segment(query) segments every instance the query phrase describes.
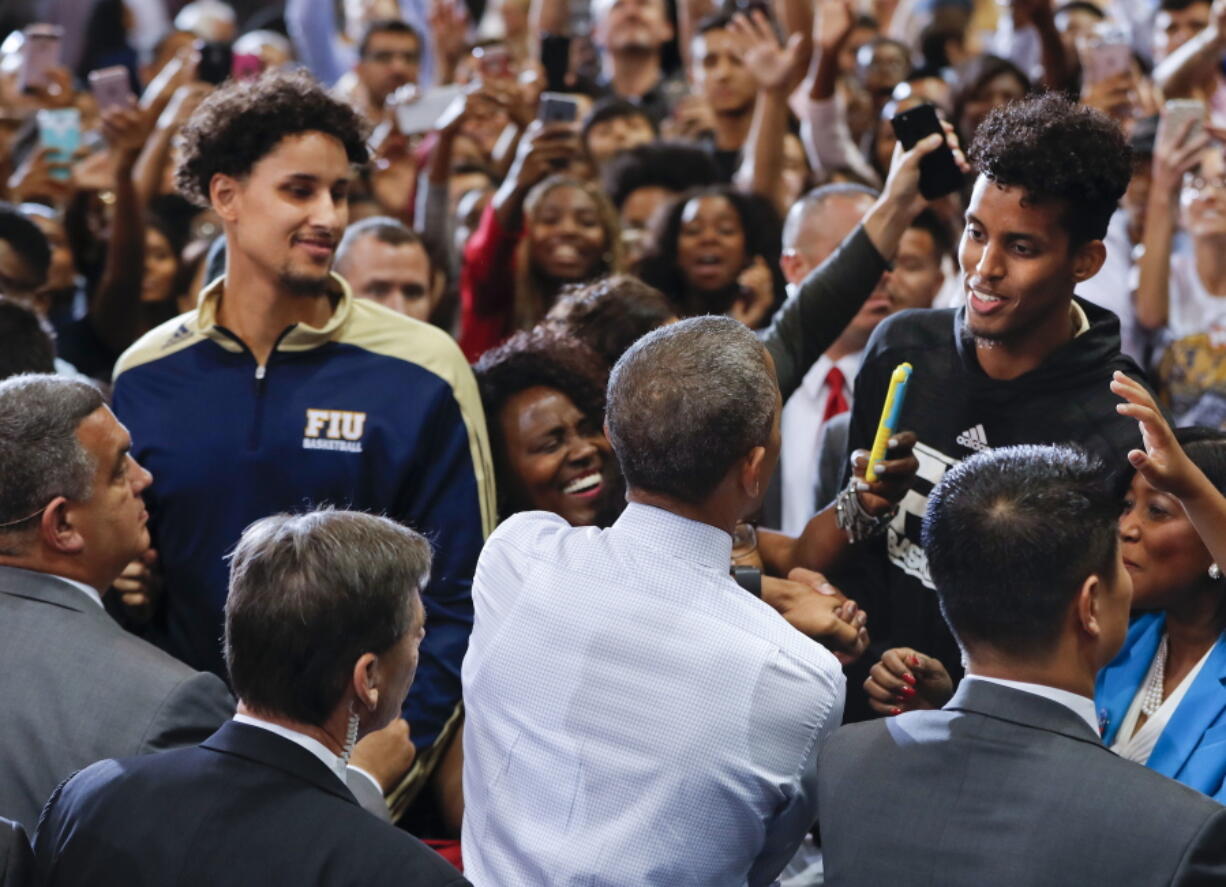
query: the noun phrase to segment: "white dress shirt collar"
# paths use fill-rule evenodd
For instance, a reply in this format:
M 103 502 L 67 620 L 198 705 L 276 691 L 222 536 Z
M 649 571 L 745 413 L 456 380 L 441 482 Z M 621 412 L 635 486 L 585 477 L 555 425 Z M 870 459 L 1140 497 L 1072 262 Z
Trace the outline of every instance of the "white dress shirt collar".
M 838 367 L 845 377 L 845 394 L 850 404 L 855 379 L 861 364 L 864 352 L 858 351 L 843 356 L 834 362 L 824 353 L 804 376 L 801 386 L 812 400 L 816 401 L 824 388 L 831 368 Z
M 686 560 L 728 572 L 731 560 L 732 538 L 728 533 L 712 525 L 689 519 L 658 507 L 630 502 L 613 526 L 618 533 L 627 535 L 643 546 Z
M 104 607 L 99 591 L 88 584 L 73 579 L 56 574 L 47 573 L 18 567 L 9 567 L 9 569 L 19 570 L 33 576 L 48 576 L 68 584 L 79 590 L 84 594 L 99 607 Z
M 232 720 L 236 722 L 267 730 L 300 746 L 317 758 L 344 784 L 346 783 L 346 766 L 342 759 L 315 738 L 295 730 L 248 715 L 237 713 Z
M 1096 736 L 1100 734 L 1095 705 L 1093 699 L 1054 687 L 1039 684 L 968 674 L 965 679 L 985 681 L 1040 696 L 1068 708 L 1082 719 Z

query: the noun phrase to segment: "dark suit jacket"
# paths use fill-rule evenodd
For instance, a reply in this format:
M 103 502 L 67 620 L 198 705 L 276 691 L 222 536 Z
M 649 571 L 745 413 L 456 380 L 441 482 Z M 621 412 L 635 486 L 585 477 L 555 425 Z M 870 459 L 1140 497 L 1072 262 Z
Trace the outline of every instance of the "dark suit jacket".
M 77 774 L 51 796 L 35 838 L 35 871 L 45 886 L 122 884 L 128 887 L 213 887 L 264 887 L 275 884 L 339 887 L 346 885 L 467 885 L 456 869 L 412 836 L 371 816 L 327 767 L 305 749 L 265 729 L 230 721 L 199 746 L 120 761 L 102 761 Z
M 30 873 L 31 851 L 26 833 L 20 824 L 0 817 L 0 887 L 26 887 Z
M 120 628 L 105 611 L 76 588 L 52 576 L 0 566 L 0 815 L 19 821 L 32 833 L 44 803 L 58 784 L 73 772 L 103 758 L 134 755 L 200 742 L 234 714 L 234 703 L 223 683 L 213 675 L 197 672 Z
M 1110 752 L 1081 718 L 1060 704 L 1029 693 L 981 681 L 966 680 L 946 708 L 846 726 L 835 732 L 819 759 L 819 811 L 827 884 L 903 887 L 914 885 L 1018 887 L 1037 885 L 1226 885 L 1226 809 L 1196 792 Z

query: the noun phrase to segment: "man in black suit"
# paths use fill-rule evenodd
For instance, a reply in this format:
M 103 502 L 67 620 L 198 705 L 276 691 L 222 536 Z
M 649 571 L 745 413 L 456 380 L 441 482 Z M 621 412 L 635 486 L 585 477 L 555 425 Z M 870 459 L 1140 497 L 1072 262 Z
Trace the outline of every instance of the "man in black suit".
M 134 755 L 199 742 L 232 716 L 235 703 L 220 678 L 194 670 L 120 628 L 105 611 L 101 600 L 124 566 L 148 548 L 147 515 L 140 495 L 151 477 L 129 454 L 130 438 L 92 385 L 57 375 L 23 375 L 0 381 L 0 701 L 0 815 L 16 820 L 32 833 L 45 801 L 60 782 L 76 770 L 106 757 Z
M 362 810 L 345 784 L 345 764 L 358 737 L 387 725 L 399 713 L 415 673 L 425 620 L 419 592 L 430 570 L 430 547 L 421 536 L 387 519 L 360 513 L 324 510 L 297 516 L 281 515 L 260 520 L 246 529 L 233 555 L 225 619 L 225 659 L 239 703 L 238 715 L 199 746 L 136 759 L 102 761 L 80 772 L 55 791 L 45 809 L 35 839 L 35 874 L 46 887 L 107 884 L 246 885 L 460 885 L 468 883 L 453 867 L 414 838 Z
M 1132 582 L 1121 561 L 1117 533 L 1118 501 L 1109 491 L 1100 466 L 1081 451 L 1066 446 L 1019 446 L 988 451 L 951 468 L 929 498 L 923 540 L 943 613 L 964 654 L 968 675 L 944 710 L 920 711 L 844 727 L 826 744 L 818 764 L 820 822 L 828 885 L 993 885 L 999 887 L 1045 884 L 1205 885 L 1226 883 L 1226 807 L 1104 748 L 1099 739 L 1093 698 L 1095 675 L 1119 650 L 1127 629 Z

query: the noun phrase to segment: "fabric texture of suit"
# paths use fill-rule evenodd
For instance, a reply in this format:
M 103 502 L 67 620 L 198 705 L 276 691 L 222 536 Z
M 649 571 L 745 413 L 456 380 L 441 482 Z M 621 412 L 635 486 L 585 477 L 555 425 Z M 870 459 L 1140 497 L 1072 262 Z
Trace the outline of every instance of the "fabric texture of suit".
M 262 728 L 230 721 L 200 745 L 151 756 L 99 762 L 74 776 L 51 795 L 34 841 L 36 875 L 44 886 L 123 884 L 131 887 L 227 885 L 231 887 L 262 887 L 273 884 L 308 884 L 324 887 L 395 884 L 452 887 L 468 883 L 456 869 L 412 836 L 371 816 L 318 758 L 293 742 Z
M 1154 746 L 1146 766 L 1226 804 L 1226 638 L 1225 634 L 1220 637 Z M 1145 679 L 1165 629 L 1165 613 L 1154 612 L 1141 615 L 1132 624 L 1121 652 L 1099 675 L 1096 692 L 1100 721 L 1104 726 L 1104 743 L 1109 746 L 1117 741 L 1119 729 L 1138 690 Z
M 200 742 L 234 714 L 234 702 L 222 681 L 211 674 L 197 672 L 120 628 L 106 612 L 79 589 L 53 576 L 0 566 L 0 699 L 4 699 L 4 713 L 0 720 L 0 815 L 16 820 L 32 832 L 44 803 L 59 783 L 75 771 L 103 758 L 136 755 Z
M 1192 790 L 1111 753 L 1078 715 L 1057 702 L 1023 691 L 978 680 L 966 680 L 944 710 L 915 712 L 840 728 L 823 749 L 819 763 L 819 811 L 827 884 L 833 887 L 917 885 L 1019 887 L 1034 885 L 1220 885 L 1226 882 L 1226 809 Z
M 8 819 L 0 818 L 0 887 L 24 887 L 28 884 L 31 870 L 31 851 L 26 833 L 20 824 Z

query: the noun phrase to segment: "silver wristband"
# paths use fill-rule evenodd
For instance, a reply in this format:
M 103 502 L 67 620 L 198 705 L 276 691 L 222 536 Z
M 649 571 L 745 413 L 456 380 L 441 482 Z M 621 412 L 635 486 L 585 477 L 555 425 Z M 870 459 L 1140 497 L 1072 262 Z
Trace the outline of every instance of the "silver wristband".
M 859 499 L 856 487 L 857 479 L 853 477 L 849 483 L 848 487 L 837 496 L 835 501 L 837 526 L 846 532 L 850 543 L 854 544 L 882 533 L 897 514 L 898 510 L 897 504 L 883 515 L 874 517 L 865 510 Z

